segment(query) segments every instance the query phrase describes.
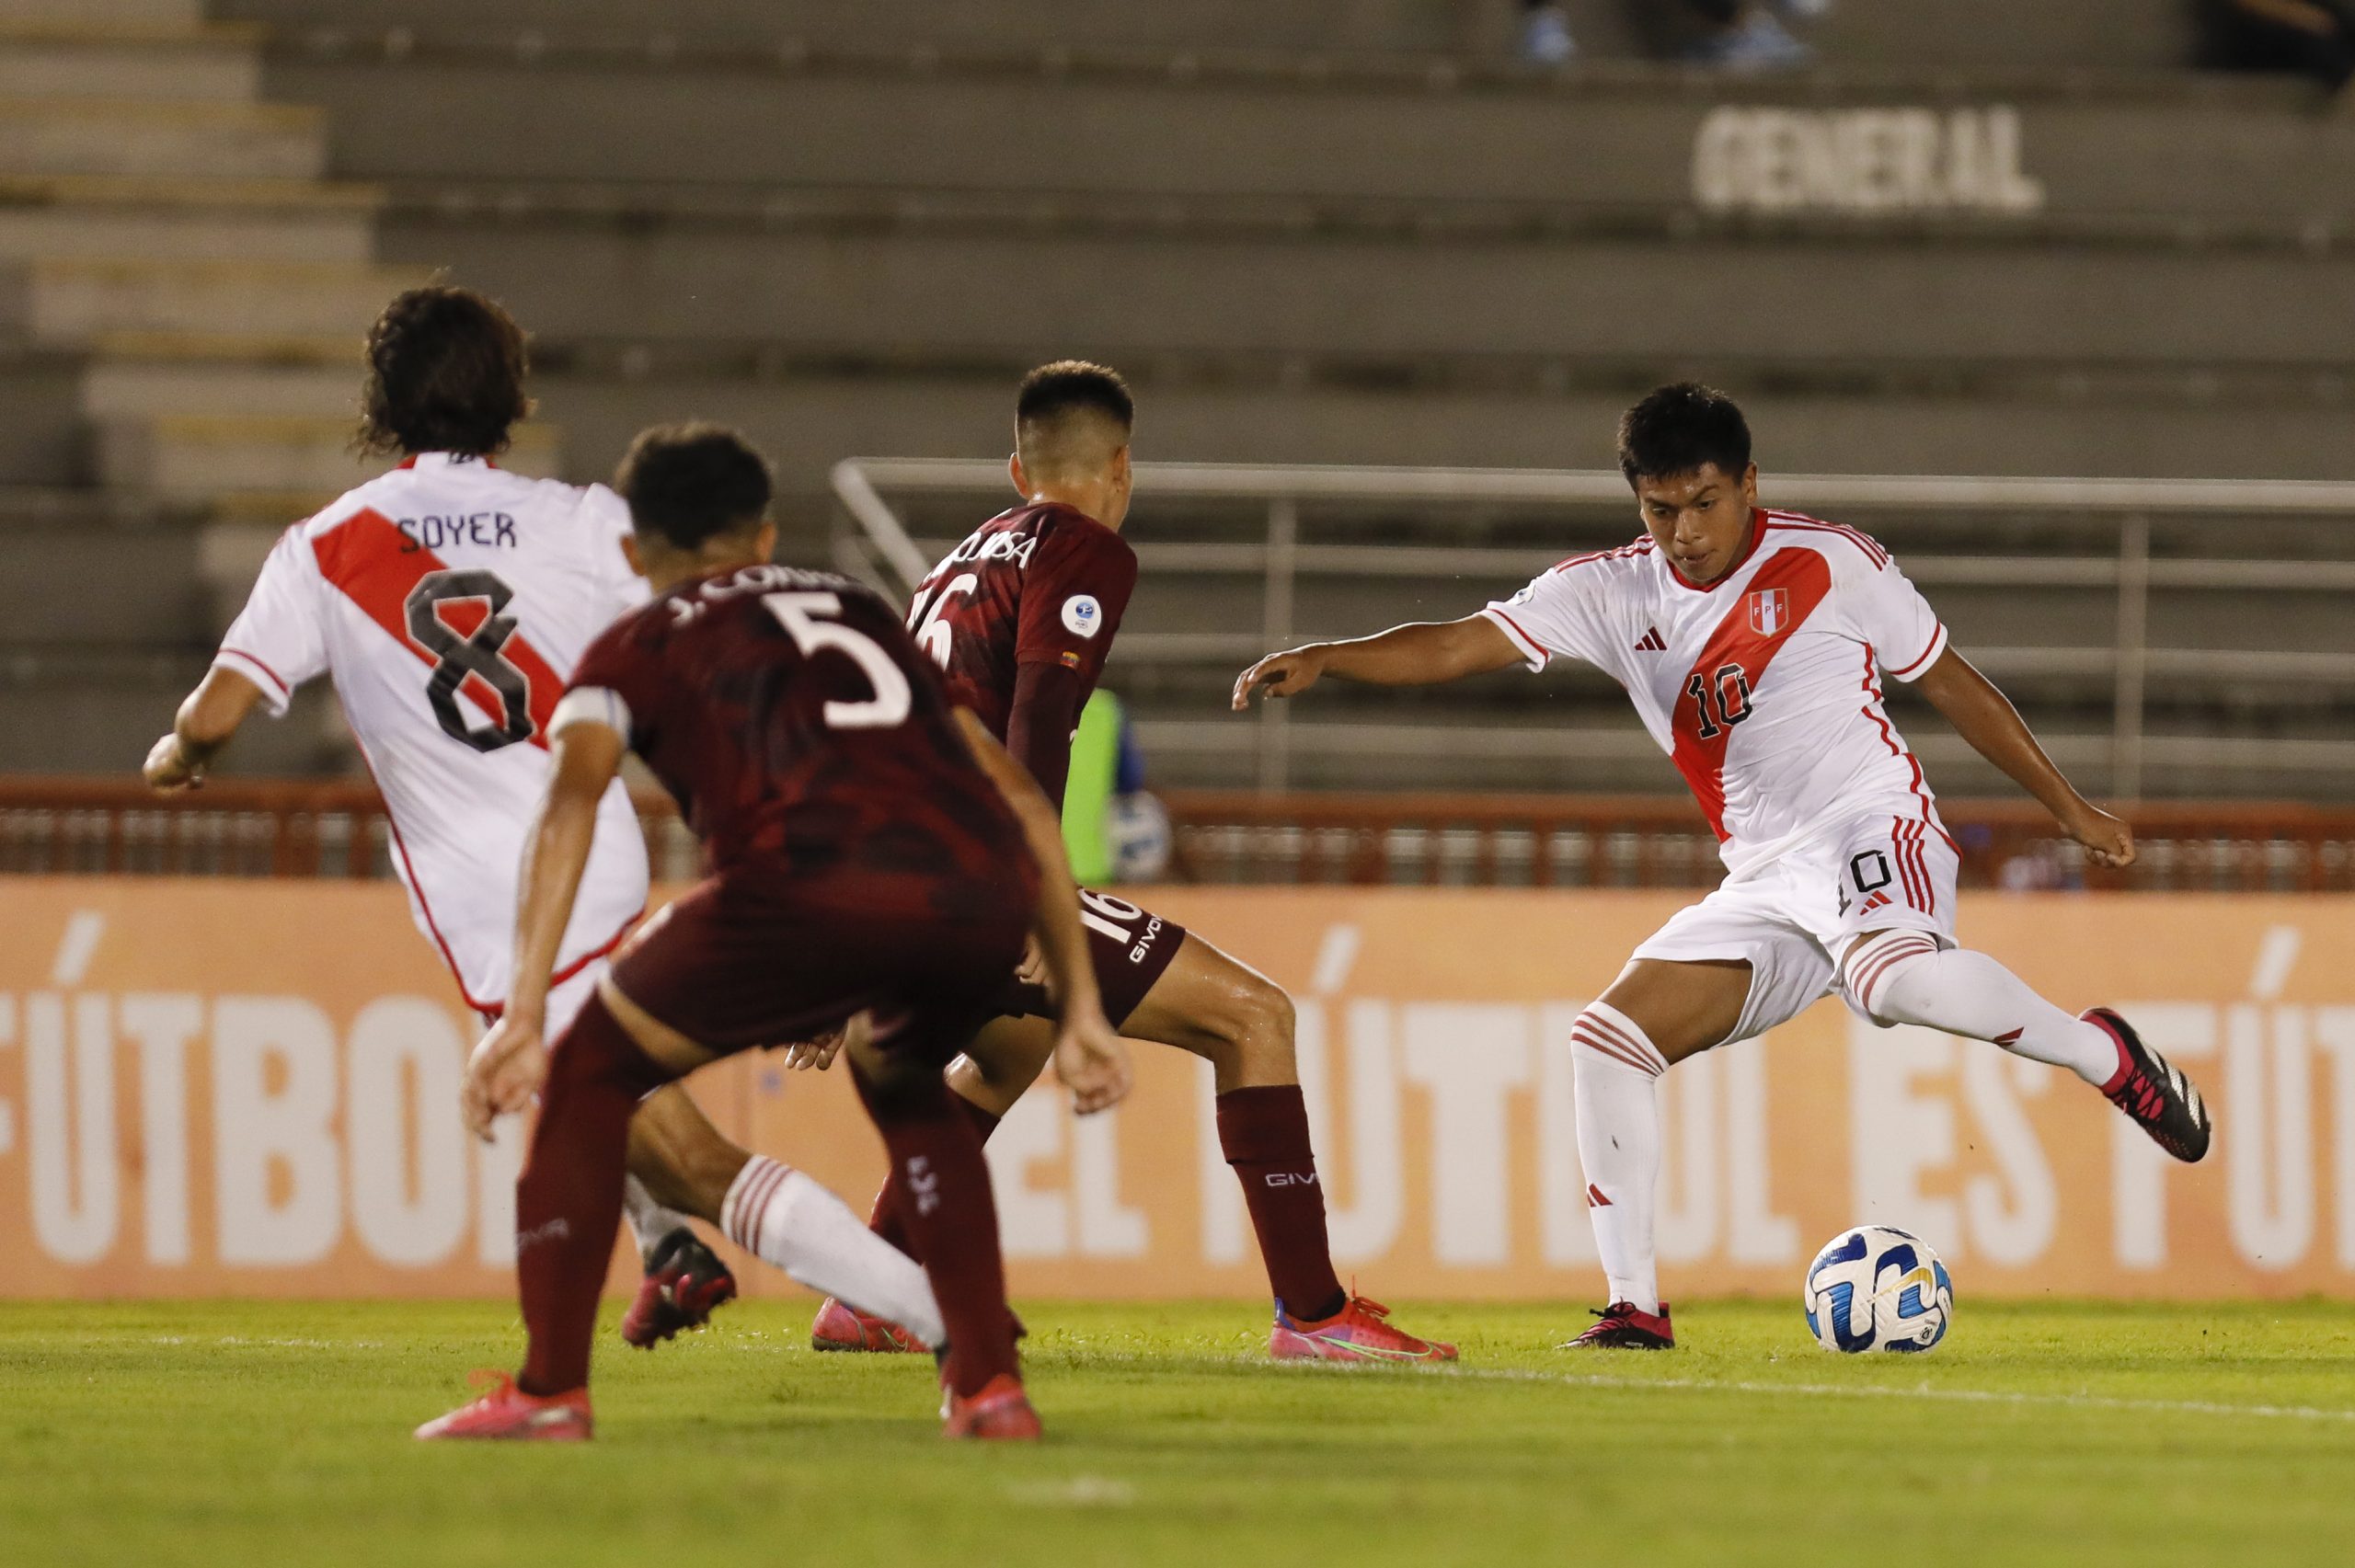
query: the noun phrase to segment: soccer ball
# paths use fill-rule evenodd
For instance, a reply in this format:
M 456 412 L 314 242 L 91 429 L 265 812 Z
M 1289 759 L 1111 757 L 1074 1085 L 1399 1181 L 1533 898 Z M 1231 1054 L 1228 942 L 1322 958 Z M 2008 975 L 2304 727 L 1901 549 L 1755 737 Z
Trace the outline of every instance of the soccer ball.
M 1908 1232 L 1889 1227 L 1863 1225 L 1832 1239 L 1807 1268 L 1802 1300 L 1809 1328 L 1823 1348 L 1849 1354 L 1877 1351 L 1917 1353 L 1934 1348 L 1946 1335 L 1954 1313 L 1951 1283 L 1947 1268 L 1928 1245 Z
M 1113 862 L 1115 878 L 1121 883 L 1132 884 L 1158 880 L 1169 866 L 1173 844 L 1173 831 L 1167 809 L 1156 796 L 1141 791 L 1114 796 L 1107 807 L 1105 833 Z

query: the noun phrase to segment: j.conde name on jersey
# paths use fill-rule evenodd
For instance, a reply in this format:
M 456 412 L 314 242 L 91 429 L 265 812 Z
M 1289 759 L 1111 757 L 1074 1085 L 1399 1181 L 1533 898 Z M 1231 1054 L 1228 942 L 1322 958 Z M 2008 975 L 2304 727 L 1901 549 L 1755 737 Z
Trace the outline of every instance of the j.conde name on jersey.
M 711 607 L 741 596 L 784 590 L 829 591 L 858 589 L 861 585 L 840 576 L 775 564 L 763 564 L 743 567 L 728 578 L 708 579 L 695 586 L 693 595 L 675 596 L 670 602 L 674 625 L 684 625 L 698 618 Z

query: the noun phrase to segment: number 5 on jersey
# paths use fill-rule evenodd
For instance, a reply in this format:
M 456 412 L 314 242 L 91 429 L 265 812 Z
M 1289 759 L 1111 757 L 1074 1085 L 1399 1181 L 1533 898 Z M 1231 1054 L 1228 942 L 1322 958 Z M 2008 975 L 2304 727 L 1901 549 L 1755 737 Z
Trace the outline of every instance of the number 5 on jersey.
M 835 729 L 887 728 L 898 726 L 909 716 L 913 692 L 903 670 L 867 635 L 830 619 L 840 614 L 843 606 L 836 593 L 814 591 L 780 591 L 763 595 L 763 602 L 789 635 L 806 658 L 832 647 L 854 659 L 876 693 L 864 702 L 828 701 L 823 707 L 824 723 Z

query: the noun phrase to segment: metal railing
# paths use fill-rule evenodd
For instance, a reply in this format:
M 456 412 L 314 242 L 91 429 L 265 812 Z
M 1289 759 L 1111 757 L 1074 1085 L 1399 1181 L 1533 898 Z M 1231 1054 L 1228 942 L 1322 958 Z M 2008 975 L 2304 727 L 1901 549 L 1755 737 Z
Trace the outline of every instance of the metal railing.
M 1252 791 L 1178 791 L 1166 795 L 1177 840 L 1176 879 L 1200 883 L 1638 887 L 1710 886 L 1721 876 L 1714 841 L 1691 802 L 1680 798 L 1474 795 L 1264 795 Z M 0 875 L 387 878 L 393 875 L 390 834 L 382 798 L 369 783 L 217 779 L 195 793 L 158 798 L 130 778 L 0 777 Z M 2146 803 L 2130 810 L 2142 858 L 2123 875 L 2092 868 L 2030 802 L 1948 801 L 1940 808 L 1961 848 L 1966 886 L 2236 891 L 2355 891 L 2355 812 L 2292 805 Z M 658 878 L 679 882 L 697 874 L 699 851 L 667 797 L 649 792 L 637 800 Z
M 1972 660 L 1994 675 L 2063 674 L 2107 680 L 2115 709 L 2108 733 L 2051 735 L 2046 744 L 2063 767 L 2107 766 L 2112 795 L 2138 799 L 2152 767 L 2234 768 L 2314 775 L 2355 773 L 2355 740 L 2151 733 L 2147 726 L 2151 681 L 2176 674 L 2228 679 L 2260 686 L 2355 685 L 2355 651 L 2153 647 L 2150 605 L 2154 589 L 2341 593 L 2355 589 L 2355 561 L 2153 557 L 2153 521 L 2188 517 L 2355 520 L 2355 484 L 2335 482 L 1777 475 L 1766 486 L 1774 505 L 1833 510 L 1855 507 L 1914 521 L 1978 513 L 2034 514 L 2092 521 L 2113 532 L 2114 548 L 2098 555 L 1974 555 L 1906 552 L 1907 575 L 1924 587 L 2076 588 L 2113 598 L 2116 632 L 2111 647 L 1971 647 Z M 1138 556 L 1151 575 L 1251 574 L 1262 581 L 1259 632 L 1124 634 L 1121 662 L 1242 664 L 1313 634 L 1296 624 L 1297 583 L 1304 573 L 1394 580 L 1470 575 L 1509 581 L 1535 574 L 1562 553 L 1511 547 L 1319 543 L 1303 538 L 1303 504 L 1629 509 L 1627 484 L 1617 472 L 1139 463 L 1137 493 L 1155 501 L 1252 502 L 1265 506 L 1264 537 L 1257 543 L 1142 543 Z M 1148 751 L 1254 754 L 1258 788 L 1278 795 L 1289 786 L 1295 750 L 1312 746 L 1327 757 L 1415 755 L 1419 750 L 1484 759 L 1631 757 L 1655 750 L 1639 730 L 1342 723 L 1294 727 L 1287 704 L 1266 704 L 1251 727 L 1221 718 L 1139 723 Z M 833 490 L 858 532 L 842 541 L 842 565 L 905 593 L 955 541 L 916 539 L 885 496 L 1003 495 L 1005 468 L 990 460 L 853 458 L 833 468 Z M 1968 755 L 1956 738 L 1930 735 L 1917 750 L 1933 763 Z
M 1706 887 L 1723 877 L 1716 842 L 1691 801 L 1680 798 L 1482 795 L 1263 795 L 1251 791 L 1187 791 L 1170 795 L 1179 878 L 1210 883 L 1484 887 Z M 2032 801 L 1941 801 L 1939 809 L 1961 853 L 1964 887 L 2031 890 L 2089 888 L 2141 891 L 2355 892 L 2355 812 L 2283 804 L 2145 802 L 2126 812 L 2139 841 L 2137 864 L 2120 873 L 2096 867 Z
M 159 797 L 134 778 L 0 775 L 0 875 L 290 877 L 382 879 L 393 876 L 394 843 L 386 807 L 373 784 L 359 780 L 213 779 L 197 791 Z M 693 877 L 699 863 L 699 849 L 666 795 L 645 791 L 635 798 L 656 876 L 675 881 Z

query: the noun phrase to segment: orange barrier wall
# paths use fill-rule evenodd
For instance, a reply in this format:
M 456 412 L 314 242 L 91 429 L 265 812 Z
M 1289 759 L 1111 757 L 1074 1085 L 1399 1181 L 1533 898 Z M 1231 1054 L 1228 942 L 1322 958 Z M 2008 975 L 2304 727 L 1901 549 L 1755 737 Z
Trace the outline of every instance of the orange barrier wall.
M 2062 1001 L 2118 1002 L 2206 1086 L 2223 1130 L 2203 1167 L 2175 1168 L 2086 1089 L 2064 1074 L 1929 1032 L 1873 1030 L 1826 1001 L 1775 1036 L 1682 1065 L 1665 1079 L 1664 1288 L 1675 1294 L 1789 1291 L 1814 1248 L 1848 1223 L 1878 1218 L 1920 1231 L 1947 1255 L 1965 1293 L 2183 1296 L 2355 1294 L 2355 898 L 1982 895 L 1966 900 L 1963 933 Z M 454 1118 L 455 1082 L 474 1026 L 392 888 L 380 885 L 0 879 L 0 1294 L 15 1296 L 503 1294 L 516 1144 L 471 1145 Z M 1681 898 L 1666 893 L 1165 888 L 1151 904 L 1257 963 L 1293 990 L 1341 1267 L 1378 1294 L 1600 1299 L 1575 1148 L 1567 1028 L 1577 1009 Z M 1027 1100 L 991 1146 L 1017 1288 L 1092 1297 L 1264 1292 L 1237 1190 L 1218 1159 L 1205 1070 L 1170 1051 L 1143 1048 L 1138 1095 L 1114 1116 L 1074 1123 L 1049 1093 Z M 840 1074 L 806 1078 L 757 1057 L 726 1063 L 699 1079 L 698 1094 L 730 1133 L 812 1171 L 863 1207 L 881 1161 Z M 754 1269 L 753 1289 L 791 1288 Z

